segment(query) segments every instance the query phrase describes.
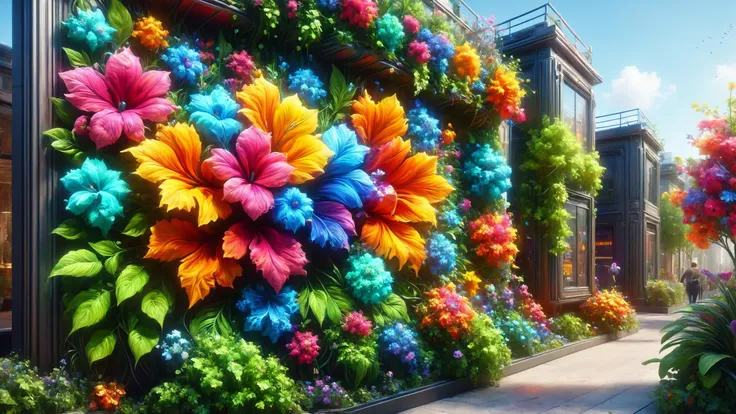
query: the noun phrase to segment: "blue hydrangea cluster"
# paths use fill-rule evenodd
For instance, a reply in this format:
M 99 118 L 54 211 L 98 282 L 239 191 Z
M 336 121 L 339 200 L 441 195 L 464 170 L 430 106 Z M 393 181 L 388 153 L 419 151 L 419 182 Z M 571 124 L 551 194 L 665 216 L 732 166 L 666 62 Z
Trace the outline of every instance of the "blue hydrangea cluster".
M 171 69 L 175 77 L 191 84 L 196 84 L 199 76 L 205 71 L 205 67 L 200 60 L 200 56 L 198 51 L 183 44 L 176 47 L 169 47 L 164 53 L 161 58 Z
M 417 340 L 417 333 L 407 325 L 398 322 L 393 325 L 387 326 L 381 333 L 379 337 L 379 343 L 381 351 L 383 355 L 397 357 L 404 364 L 408 366 L 410 375 L 416 373 L 418 368 L 419 348 L 419 344 Z
M 273 214 L 274 220 L 282 225 L 290 231 L 295 232 L 300 228 L 305 226 L 307 221 L 312 219 L 314 211 L 314 203 L 308 196 L 297 188 L 291 187 L 283 191 L 274 201 Z
M 180 365 L 189 358 L 189 353 L 192 347 L 192 343 L 182 336 L 181 332 L 177 330 L 172 330 L 170 333 L 166 334 L 164 339 L 161 344 L 156 346 L 161 350 L 162 357 L 166 361 L 176 365 Z
M 471 193 L 485 201 L 489 202 L 493 202 L 501 199 L 502 195 L 511 188 L 511 169 L 508 165 L 504 156 L 500 153 L 492 149 L 489 144 L 477 145 L 463 165 L 463 175 L 466 181 L 470 186 Z
M 436 148 L 439 144 L 441 136 L 441 131 L 439 127 L 439 120 L 431 116 L 426 108 L 421 102 L 417 102 L 415 107 L 409 111 L 407 115 L 408 121 L 408 134 L 412 136 L 415 148 L 419 151 L 430 151 Z
M 531 355 L 534 351 L 535 342 L 540 342 L 541 340 L 533 324 L 526 320 L 519 314 L 515 312 L 504 312 L 494 319 L 494 325 L 501 331 L 507 345 L 511 350 L 513 355 Z
M 417 37 L 418 41 L 427 43 L 431 53 L 430 65 L 437 71 L 444 74 L 449 68 L 449 61 L 453 58 L 455 51 L 453 43 L 448 39 L 446 35 L 442 34 L 433 35 L 430 30 L 425 28 L 420 31 Z
M 288 88 L 296 93 L 309 104 L 313 105 L 327 96 L 327 92 L 324 88 L 324 84 L 312 70 L 307 68 L 308 69 L 299 69 L 288 75 Z
M 400 47 L 405 37 L 403 26 L 399 19 L 395 16 L 389 13 L 385 14 L 376 21 L 376 38 L 388 52 L 392 53 Z
M 236 302 L 236 309 L 245 314 L 244 331 L 257 331 L 268 337 L 273 344 L 284 334 L 292 331 L 291 317 L 300 309 L 297 302 L 297 293 L 290 287 L 284 286 L 277 295 L 270 286 L 256 285 L 254 289 L 250 287 L 243 289 L 240 300 Z
M 78 10 L 76 16 L 72 17 L 61 23 L 67 30 L 67 37 L 74 42 L 82 43 L 86 43 L 90 50 L 94 51 L 112 40 L 112 35 L 117 30 L 109 25 L 100 9 L 93 10 Z
M 337 10 L 340 4 L 340 0 L 317 0 L 317 5 L 321 8 L 327 11 L 333 11 Z
M 454 270 L 456 263 L 456 257 L 457 253 L 456 248 L 456 244 L 452 242 L 443 234 L 439 233 L 435 233 L 430 237 L 426 248 L 427 260 L 429 264 L 431 273 L 437 276 L 442 276 Z
M 471 90 L 477 94 L 481 94 L 485 93 L 487 86 L 487 80 L 489 73 L 487 69 L 483 68 L 480 73 L 480 77 L 471 85 Z
M 448 228 L 454 228 L 459 227 L 462 223 L 462 219 L 455 208 L 450 210 L 447 210 L 440 214 L 440 221 L 444 223 Z
M 392 288 L 393 278 L 390 272 L 386 270 L 384 261 L 368 253 L 357 256 L 351 256 L 349 260 L 350 271 L 345 274 L 345 281 L 347 285 L 351 290 L 354 297 L 365 304 L 377 304 L 381 302 L 392 293 Z
M 720 199 L 725 202 L 728 203 L 732 203 L 736 202 L 736 192 L 728 190 L 725 190 L 721 192 Z

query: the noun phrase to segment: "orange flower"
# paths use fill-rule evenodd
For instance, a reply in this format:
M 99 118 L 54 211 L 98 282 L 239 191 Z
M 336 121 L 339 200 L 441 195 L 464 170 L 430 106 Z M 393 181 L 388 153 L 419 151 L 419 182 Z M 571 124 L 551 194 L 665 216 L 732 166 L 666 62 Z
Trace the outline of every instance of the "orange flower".
M 363 142 L 372 147 L 377 147 L 387 143 L 398 137 L 402 137 L 407 132 L 408 124 L 404 111 L 395 94 L 382 100 L 376 105 L 366 90 L 363 96 L 359 97 L 353 104 L 352 108 L 354 113 L 351 115 L 353 125 L 358 135 L 362 138 Z
M 686 235 L 686 237 L 696 248 L 704 250 L 709 248 L 712 240 L 718 239 L 717 220 L 703 219 L 705 220 L 699 220 L 693 223 L 690 223 L 690 227 L 689 231 Z
M 673 206 L 678 207 L 681 205 L 687 193 L 686 191 L 677 189 L 678 190 L 673 190 L 669 195 L 669 201 Z
M 436 225 L 436 216 L 433 204 L 442 201 L 453 191 L 453 187 L 442 177 L 436 174 L 437 158 L 421 152 L 407 158 L 410 151 L 410 142 L 400 138 L 396 138 L 377 149 L 366 161 L 366 170 L 374 176 L 378 190 L 376 196 L 366 202 L 364 207 L 369 216 L 362 229 L 361 240 L 387 259 L 398 258 L 400 269 L 408 262 L 413 270 L 417 273 L 425 257 L 424 240 L 419 233 L 411 224 L 424 222 Z
M 237 259 L 224 258 L 222 246 L 223 235 L 213 233 L 205 227 L 198 228 L 194 224 L 178 219 L 174 219 L 170 221 L 163 220 L 156 223 L 151 229 L 152 234 L 148 245 L 149 249 L 145 257 L 165 262 L 182 259 L 178 269 L 178 277 L 189 298 L 189 309 L 207 295 L 217 282 L 220 286 L 232 288 L 234 279 L 242 274 L 242 269 Z
M 131 33 L 131 37 L 138 39 L 143 46 L 150 50 L 154 50 L 160 48 L 164 48 L 168 47 L 168 43 L 166 39 L 169 33 L 168 31 L 163 29 L 162 22 L 153 17 L 149 16 L 150 17 L 142 17 L 136 21 L 135 30 Z
M 425 294 L 427 300 L 418 306 L 417 310 L 421 318 L 419 329 L 438 328 L 447 332 L 453 340 L 458 340 L 469 331 L 471 322 L 475 314 L 467 298 L 457 293 L 454 284 L 450 283 L 444 287 L 432 289 Z
M 453 58 L 453 64 L 454 62 L 456 72 L 460 78 L 469 77 L 471 82 L 477 80 L 480 76 L 481 71 L 480 58 L 475 49 L 467 42 L 466 43 L 455 48 L 455 54 Z
M 480 284 L 483 281 L 478 277 L 474 271 L 468 271 L 463 274 L 463 281 L 465 282 L 463 286 L 468 295 L 472 297 L 477 293 L 480 288 Z
M 520 112 L 521 101 L 527 92 L 521 88 L 516 72 L 511 71 L 504 66 L 499 66 L 496 71 L 487 89 L 488 97 L 488 101 L 493 104 L 495 108 L 503 119 L 507 119 L 511 118 Z
M 313 179 L 322 174 L 325 166 L 333 153 L 320 139 L 318 135 L 313 135 L 316 130 L 318 121 L 318 111 L 308 109 L 303 106 L 297 95 L 290 96 L 281 101 L 280 93 L 277 87 L 263 78 L 257 78 L 253 84 L 244 86 L 242 90 L 236 94 L 237 99 L 244 108 L 238 112 L 245 116 L 253 125 L 265 132 L 272 134 L 272 151 L 284 153 L 287 158 L 287 163 L 296 169 L 291 174 L 290 180 L 291 184 L 300 184 Z
M 198 206 L 198 222 L 200 226 L 215 221 L 219 218 L 226 219 L 231 213 L 231 206 L 223 200 L 222 185 L 216 181 L 208 163 L 201 164 L 202 143 L 194 128 L 183 123 L 179 123 L 173 126 L 160 126 L 155 139 L 146 139 L 138 145 L 124 151 L 132 154 L 139 163 L 136 174 L 153 183 L 160 183 L 161 196 L 160 207 L 167 206 L 167 211 L 177 209 L 191 211 Z
M 456 132 L 453 129 L 452 124 L 448 124 L 448 128 L 443 131 L 442 134 L 442 145 L 448 145 L 455 141 L 456 136 Z

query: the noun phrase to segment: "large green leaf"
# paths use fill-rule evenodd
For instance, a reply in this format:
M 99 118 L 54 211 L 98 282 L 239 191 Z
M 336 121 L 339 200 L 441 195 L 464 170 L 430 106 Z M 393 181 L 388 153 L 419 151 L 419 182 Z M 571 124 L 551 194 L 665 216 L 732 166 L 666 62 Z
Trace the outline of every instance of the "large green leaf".
M 297 301 L 299 306 L 300 312 L 302 319 L 306 319 L 308 315 L 309 307 L 309 301 L 311 290 L 309 287 L 304 287 L 298 295 Z
M 116 342 L 116 338 L 113 332 L 108 329 L 96 331 L 90 338 L 85 347 L 85 352 L 90 365 L 96 361 L 100 360 L 107 357 L 113 352 Z
M 49 137 L 51 141 L 63 140 L 66 141 L 72 141 L 73 138 L 70 130 L 63 128 L 53 128 L 44 132 L 43 135 Z
M 322 290 L 313 290 L 310 295 L 309 302 L 309 306 L 317 321 L 320 326 L 321 326 L 323 322 L 326 315 L 327 299 L 328 301 L 327 294 Z
M 141 213 L 136 213 L 131 219 L 126 226 L 122 233 L 123 234 L 132 237 L 138 237 L 142 235 L 147 231 L 148 227 L 148 223 L 145 214 Z
M 119 266 L 121 255 L 123 253 L 116 253 L 110 257 L 106 258 L 104 262 L 104 267 L 107 272 L 114 276 L 116 273 Z
M 380 315 L 380 317 L 376 319 L 376 323 L 379 324 L 388 323 L 396 321 L 403 321 L 408 322 L 409 318 L 406 303 L 401 297 L 393 293 L 380 303 L 374 306 L 374 315 Z M 377 322 L 380 319 L 382 323 Z
M 722 373 L 720 369 L 712 369 L 705 374 L 699 374 L 701 380 L 705 388 L 709 389 L 713 387 L 721 379 Z
M 135 364 L 136 366 L 141 357 L 151 352 L 152 349 L 158 344 L 160 337 L 158 330 L 149 323 L 145 323 L 141 321 L 134 326 L 129 332 L 128 341 L 129 346 L 135 358 Z
M 149 280 L 149 275 L 142 266 L 132 265 L 127 265 L 121 272 L 116 281 L 116 293 L 117 303 L 119 306 L 122 302 L 140 292 Z
M 84 229 L 84 223 L 80 220 L 76 218 L 72 218 L 67 220 L 60 224 L 57 228 L 52 231 L 52 235 L 53 234 L 60 236 L 68 240 L 76 240 L 86 236 L 86 232 Z
M 92 64 L 91 60 L 87 53 L 83 51 L 79 51 L 67 48 L 62 48 L 66 55 L 68 59 L 71 66 L 75 68 L 82 67 L 91 66 Z
M 77 306 L 72 317 L 72 329 L 70 335 L 79 329 L 91 326 L 97 323 L 103 319 L 107 313 L 110 307 L 111 301 L 110 291 L 99 289 L 88 290 L 89 294 Z
M 158 322 L 163 330 L 164 319 L 169 309 L 169 301 L 164 293 L 159 290 L 152 290 L 145 295 L 141 304 L 141 310 L 147 315 Z
M 698 364 L 699 372 L 701 376 L 705 376 L 717 363 L 724 359 L 728 359 L 729 358 L 734 359 L 730 355 L 713 353 L 708 352 L 701 355 Z
M 94 253 L 86 249 L 82 249 L 69 252 L 60 259 L 51 271 L 50 277 L 59 276 L 86 277 L 90 277 L 96 275 L 101 271 L 103 266 Z
M 343 289 L 337 286 L 332 285 L 327 287 L 327 293 L 331 299 L 332 299 L 343 314 L 346 314 L 354 310 L 355 306 L 352 297 Z
M 104 257 L 110 257 L 114 255 L 123 251 L 123 249 L 117 244 L 120 242 L 116 242 L 108 240 L 105 240 L 94 243 L 89 243 L 90 247 L 91 247 L 100 255 Z
M 66 126 L 72 126 L 75 121 L 75 117 L 77 113 L 74 107 L 65 99 L 61 98 L 51 97 L 52 104 L 54 105 L 54 110 L 57 117 L 62 124 Z
M 210 307 L 203 308 L 192 320 L 190 324 L 190 333 L 195 338 L 200 335 L 211 334 L 218 334 L 223 335 L 231 333 L 232 329 L 225 315 L 224 307 L 216 306 L 208 306 Z
M 122 46 L 132 33 L 134 25 L 130 14 L 125 6 L 118 0 L 111 0 L 111 1 L 108 7 L 108 13 L 107 17 L 108 23 L 117 30 L 113 35 L 116 46 Z

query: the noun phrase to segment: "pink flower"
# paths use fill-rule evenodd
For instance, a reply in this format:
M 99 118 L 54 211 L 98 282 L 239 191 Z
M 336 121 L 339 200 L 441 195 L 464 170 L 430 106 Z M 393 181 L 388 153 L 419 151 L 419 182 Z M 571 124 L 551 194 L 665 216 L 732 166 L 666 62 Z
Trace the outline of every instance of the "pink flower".
M 286 6 L 289 11 L 288 12 L 288 18 L 293 19 L 297 18 L 297 12 L 298 4 L 296 0 L 289 0 L 286 5 Z
M 377 17 L 378 13 L 376 4 L 374 0 L 344 0 L 342 10 L 340 16 L 341 20 L 348 21 L 350 25 L 361 28 L 367 28 L 373 21 Z
M 255 66 L 253 59 L 244 49 L 243 51 L 235 52 L 227 56 L 225 60 L 227 63 L 226 67 L 232 71 L 238 79 L 246 82 L 250 82 Z
M 352 312 L 344 317 L 343 331 L 359 336 L 367 336 L 371 335 L 372 331 L 372 323 L 363 315 L 362 311 L 358 312 Z
M 74 133 L 79 136 L 87 136 L 89 133 L 88 124 L 89 120 L 86 115 L 81 115 L 75 120 L 73 128 Z
M 409 45 L 409 57 L 414 58 L 417 63 L 423 64 L 429 61 L 431 57 L 431 55 L 428 44 L 417 40 L 413 40 Z
M 417 34 L 420 29 L 420 23 L 414 16 L 408 15 L 403 16 L 403 25 L 406 32 L 412 34 Z
M 90 139 L 95 142 L 97 149 L 116 143 L 123 131 L 127 137 L 135 141 L 141 141 L 145 138 L 143 119 L 158 122 L 166 122 L 169 114 L 176 110 L 176 106 L 164 98 L 170 87 L 169 72 L 153 70 L 143 73 L 139 58 L 128 49 L 124 47 L 121 51 L 111 56 L 105 66 L 105 75 L 88 66 L 59 73 L 69 92 L 64 96 L 76 107 L 83 111 L 94 113 L 90 125 Z
M 290 343 L 289 342 L 286 346 L 289 351 L 289 355 L 293 358 L 296 358 L 298 364 L 312 364 L 319 354 L 321 348 L 318 344 L 318 336 L 313 334 L 312 332 L 296 332 Z
M 217 178 L 224 181 L 224 200 L 230 202 L 240 202 L 248 216 L 254 220 L 271 209 L 274 203 L 274 199 L 270 189 L 281 187 L 287 183 L 294 168 L 287 163 L 285 154 L 277 152 L 271 152 L 271 136 L 255 127 L 251 127 L 240 133 L 237 139 L 236 146 L 237 157 L 226 150 L 217 148 L 212 150 L 212 155 L 207 161 L 212 167 L 212 171 Z
M 470 200 L 466 199 L 462 199 L 464 200 L 460 203 L 459 204 L 459 208 L 460 208 L 462 212 L 468 212 L 471 208 L 471 204 Z

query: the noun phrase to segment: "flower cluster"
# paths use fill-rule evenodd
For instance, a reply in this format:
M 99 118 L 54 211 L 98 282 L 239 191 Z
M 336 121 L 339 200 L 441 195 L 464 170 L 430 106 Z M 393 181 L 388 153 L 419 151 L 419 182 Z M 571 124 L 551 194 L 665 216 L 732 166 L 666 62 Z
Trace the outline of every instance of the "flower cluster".
M 115 412 L 120 406 L 120 401 L 126 394 L 124 386 L 113 381 L 105 384 L 97 384 L 92 390 L 92 397 L 89 405 L 90 411 L 106 411 Z
M 478 277 L 475 271 L 468 271 L 462 274 L 463 288 L 469 297 L 473 297 L 477 294 L 481 287 L 482 280 Z
M 312 406 L 322 406 L 332 408 L 341 408 L 353 405 L 353 401 L 347 392 L 339 383 L 334 381 L 330 376 L 325 376 L 324 379 L 318 379 L 313 382 L 309 381 L 305 382 L 302 388 L 307 397 L 310 401 Z
M 478 80 L 481 74 L 481 65 L 480 58 L 477 52 L 467 41 L 465 44 L 457 46 L 454 53 L 453 60 L 455 70 L 460 78 L 469 78 L 471 82 Z
M 368 253 L 363 254 L 350 257 L 349 261 L 350 271 L 345 274 L 345 282 L 350 289 L 354 297 L 365 304 L 377 304 L 383 301 L 386 297 L 392 293 L 392 289 L 393 277 L 390 272 L 386 270 L 384 261 Z
M 406 14 L 408 15 L 404 15 L 402 22 L 405 32 L 409 34 L 415 35 L 419 33 L 420 27 L 420 23 L 416 17 Z
M 457 293 L 454 284 L 450 283 L 440 288 L 435 288 L 428 291 L 425 295 L 426 301 L 419 305 L 418 310 L 421 320 L 419 327 L 423 329 L 436 330 L 440 330 L 447 333 L 454 340 L 458 340 L 469 330 L 471 322 L 475 314 L 467 298 Z
M 289 356 L 297 360 L 297 364 L 302 364 L 311 365 L 318 356 L 321 348 L 318 344 L 318 336 L 310 332 L 303 332 L 297 331 L 290 342 L 285 346 L 289 351 Z
M 522 315 L 523 316 L 535 324 L 538 333 L 541 338 L 544 339 L 551 333 L 550 328 L 550 324 L 542 308 L 534 299 L 532 294 L 528 290 L 528 286 L 525 284 L 521 284 L 516 290 L 516 294 L 519 298 L 519 310 Z
M 221 86 L 217 85 L 213 91 L 207 95 L 203 94 L 193 94 L 190 98 L 190 102 L 185 108 L 190 114 L 190 121 L 195 127 L 198 133 L 212 143 L 217 144 L 221 147 L 227 148 L 231 140 L 239 133 L 242 128 L 241 123 L 235 119 L 239 106 L 231 97 L 229 93 Z
M 292 331 L 291 317 L 298 312 L 299 308 L 296 299 L 297 293 L 289 287 L 285 287 L 277 294 L 271 288 L 258 284 L 254 289 L 250 287 L 243 289 L 240 300 L 236 302 L 237 309 L 246 315 L 244 319 L 244 330 L 261 332 L 263 336 L 267 336 L 273 344 L 284 334 Z
M 375 20 L 378 14 L 377 6 L 374 0 L 344 0 L 342 6 L 340 17 L 342 20 L 346 21 L 351 25 L 356 27 L 366 29 Z
M 427 253 L 427 260 L 429 264 L 431 273 L 437 276 L 445 275 L 453 271 L 456 265 L 457 247 L 455 243 L 447 238 L 443 233 L 436 233 L 430 237 L 426 247 Z
M 172 330 L 170 333 L 166 334 L 162 343 L 158 346 L 165 361 L 172 362 L 177 366 L 189 359 L 190 352 L 192 347 L 192 343 L 182 336 L 181 332 L 177 330 Z
M 414 40 L 409 43 L 408 56 L 413 59 L 419 64 L 424 64 L 431 60 L 431 53 L 428 44 L 425 42 L 421 42 L 417 40 Z
M 604 290 L 591 297 L 583 304 L 582 309 L 584 315 L 587 320 L 596 327 L 599 332 L 605 333 L 629 329 L 636 323 L 634 311 L 620 292 L 613 290 Z
M 385 355 L 390 355 L 398 358 L 400 362 L 408 366 L 410 374 L 416 373 L 418 368 L 419 348 L 417 333 L 408 326 L 402 323 L 398 322 L 386 327 L 379 336 L 379 341 L 382 353 Z
M 246 83 L 250 83 L 252 79 L 256 67 L 253 59 L 247 51 L 244 50 L 240 51 L 236 51 L 225 57 L 226 66 L 235 76 L 239 80 Z
M 420 31 L 416 39 L 421 42 L 425 42 L 429 48 L 431 54 L 430 63 L 434 68 L 436 70 L 441 73 L 446 72 L 449 68 L 449 62 L 454 57 L 455 51 L 455 47 L 453 44 L 444 33 L 434 34 L 428 29 L 425 28 Z
M 135 28 L 131 34 L 131 37 L 138 40 L 143 46 L 152 51 L 161 48 L 167 48 L 169 45 L 167 39 L 169 32 L 163 28 L 162 22 L 151 16 L 146 17 L 142 17 L 136 21 Z
M 408 132 L 413 138 L 413 142 L 416 148 L 421 151 L 431 151 L 435 149 L 439 146 L 441 134 L 442 132 L 439 127 L 439 120 L 431 116 L 425 106 L 418 101 L 415 107 L 408 112 Z
M 300 97 L 310 104 L 313 105 L 327 96 L 327 92 L 324 88 L 324 83 L 314 73 L 311 69 L 299 69 L 288 75 L 288 86 L 290 90 L 297 92 Z
M 505 311 L 500 313 L 494 320 L 494 324 L 502 333 L 505 341 L 514 355 L 520 356 L 533 354 L 535 350 L 535 345 L 541 341 L 537 331 L 532 323 L 523 318 L 520 314 L 514 311 Z
M 463 219 L 458 213 L 456 209 L 450 209 L 452 210 L 447 210 L 442 213 L 440 217 L 440 221 L 441 221 L 449 228 L 454 228 L 461 227 L 463 223 Z
M 463 177 L 470 186 L 470 193 L 486 202 L 495 202 L 501 199 L 503 194 L 507 192 L 511 187 L 511 169 L 508 165 L 504 155 L 496 151 L 488 144 L 481 145 L 477 144 L 465 161 L 463 167 Z
M 521 105 L 521 101 L 527 93 L 522 88 L 516 72 L 504 66 L 498 66 L 487 88 L 488 97 L 488 101 L 493 104 L 496 109 L 503 119 L 512 119 L 516 122 L 523 122 L 526 118 Z
M 105 17 L 100 9 L 92 10 L 77 10 L 76 16 L 71 17 L 61 24 L 67 29 L 67 37 L 74 42 L 85 43 L 92 52 L 96 50 L 112 40 L 112 36 L 117 30 L 109 25 Z
M 161 58 L 172 70 L 174 76 L 183 81 L 192 84 L 197 83 L 199 77 L 205 70 L 205 65 L 201 62 L 199 52 L 185 44 L 182 44 L 176 47 L 168 47 Z
M 490 266 L 501 267 L 505 264 L 513 261 L 515 256 L 518 252 L 515 242 L 517 237 L 517 231 L 511 226 L 511 217 L 507 214 L 492 214 L 488 213 L 481 216 L 469 224 L 471 232 L 470 238 L 477 245 L 474 249 L 475 254 L 484 259 Z
M 362 311 L 357 312 L 352 312 L 346 315 L 343 320 L 343 326 L 342 324 L 343 331 L 359 337 L 366 337 L 371 335 L 372 331 L 372 322 L 365 317 Z
M 381 46 L 391 53 L 395 52 L 402 44 L 405 36 L 404 28 L 400 20 L 395 16 L 391 14 L 385 14 L 376 20 L 376 39 L 380 42 Z

